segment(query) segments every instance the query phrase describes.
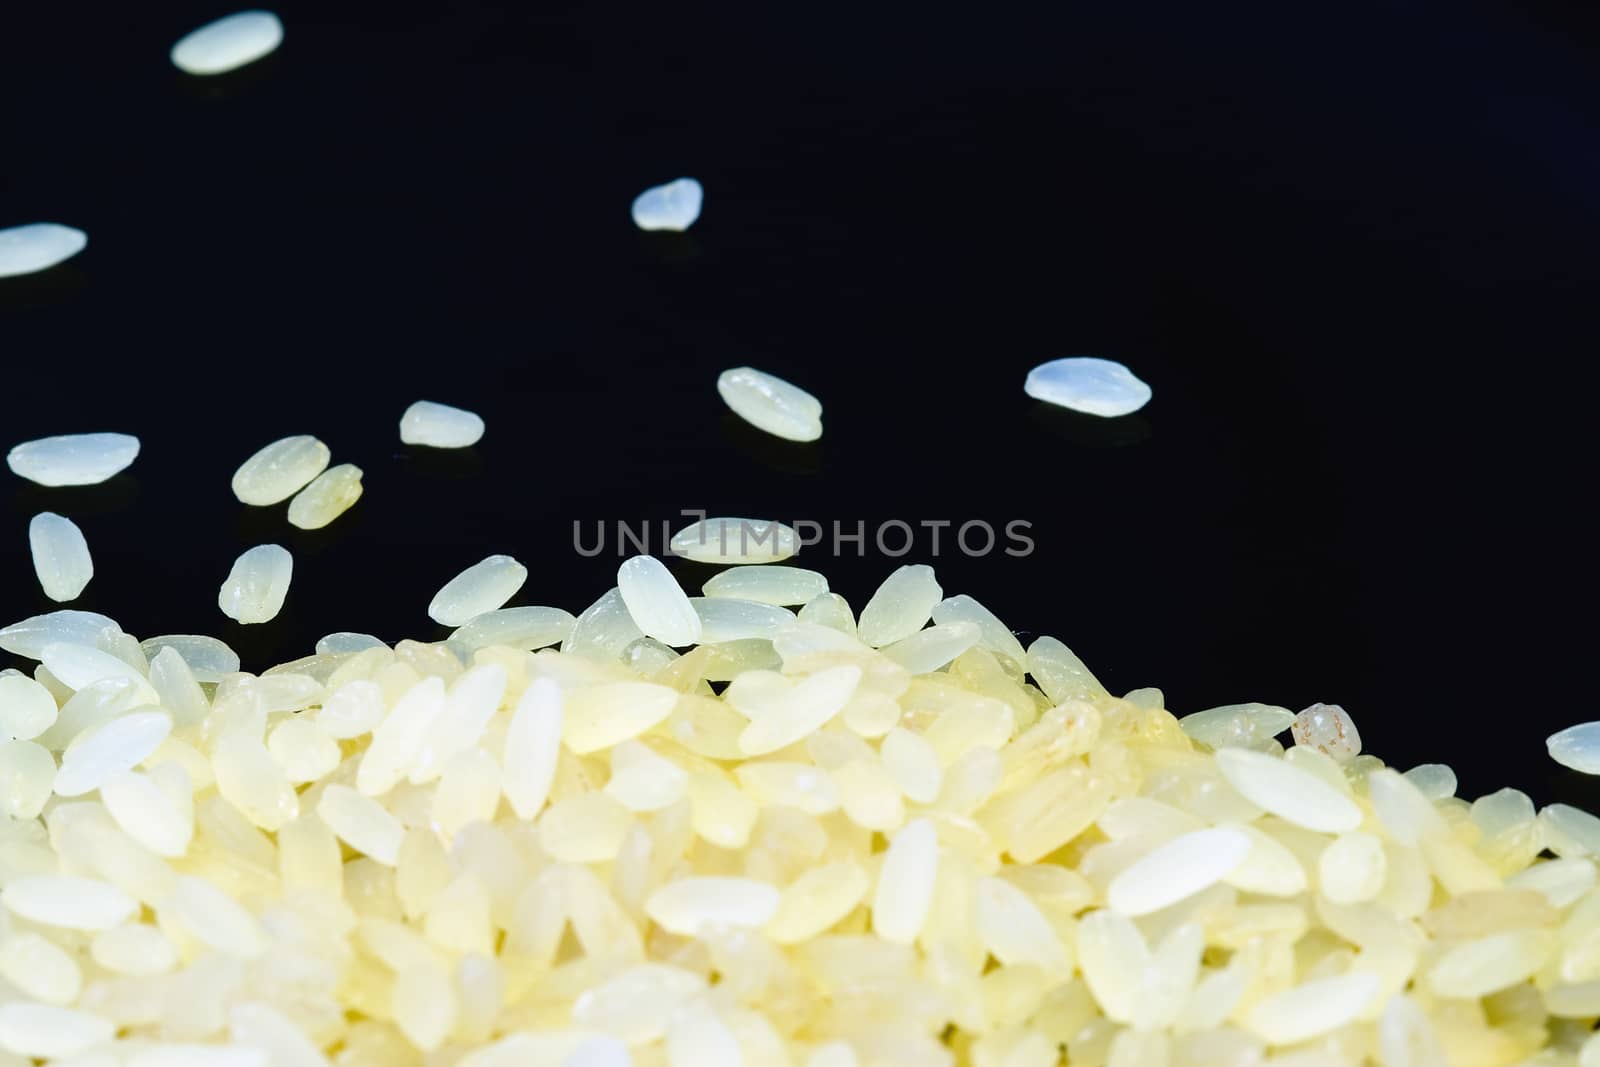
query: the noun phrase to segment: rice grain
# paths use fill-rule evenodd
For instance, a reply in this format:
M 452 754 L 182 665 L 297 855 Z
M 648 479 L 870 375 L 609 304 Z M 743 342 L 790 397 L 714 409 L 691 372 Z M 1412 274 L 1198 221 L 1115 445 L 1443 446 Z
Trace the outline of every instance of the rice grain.
M 432 401 L 420 400 L 410 405 L 403 414 L 399 426 L 400 439 L 404 444 L 446 449 L 466 448 L 476 444 L 484 435 L 485 423 L 481 416 L 464 409 Z
M 18 476 L 47 487 L 80 486 L 102 483 L 129 467 L 140 453 L 139 438 L 119 433 L 86 433 L 48 437 L 19 444 L 8 452 L 8 466 Z
M 231 14 L 200 27 L 179 40 L 172 48 L 170 58 L 173 64 L 186 73 L 199 76 L 223 74 L 258 60 L 279 48 L 283 38 L 283 26 L 272 12 L 251 10 Z

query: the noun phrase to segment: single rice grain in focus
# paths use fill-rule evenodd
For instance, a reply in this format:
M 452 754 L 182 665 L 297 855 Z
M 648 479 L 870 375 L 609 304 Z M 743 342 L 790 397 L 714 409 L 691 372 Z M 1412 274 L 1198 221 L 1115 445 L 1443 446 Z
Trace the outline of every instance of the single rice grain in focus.
M 452 449 L 471 447 L 484 437 L 485 423 L 479 414 L 457 407 L 428 400 L 419 400 L 410 405 L 402 415 L 399 426 L 401 443 L 435 448 Z
M 717 390 L 724 402 L 735 414 L 760 430 L 784 439 L 803 443 L 817 440 L 822 436 L 821 403 L 808 392 L 776 376 L 748 367 L 737 367 L 725 371 L 718 377 Z
M 12 448 L 8 454 L 8 467 L 19 476 L 47 487 L 78 486 L 100 484 L 129 467 L 140 453 L 139 438 L 119 433 L 84 433 L 49 437 L 22 443 Z
M 94 574 L 93 564 L 85 538 L 78 526 L 69 519 L 51 512 L 43 512 L 34 516 L 29 525 L 29 542 L 35 570 L 42 589 L 49 598 L 58 602 L 72 601 L 83 592 Z

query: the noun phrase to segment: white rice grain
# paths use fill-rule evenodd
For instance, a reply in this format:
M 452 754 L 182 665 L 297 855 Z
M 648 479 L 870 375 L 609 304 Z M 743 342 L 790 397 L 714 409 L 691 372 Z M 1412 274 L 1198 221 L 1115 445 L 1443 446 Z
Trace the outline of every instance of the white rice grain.
M 765 565 L 750 565 L 731 568 L 714 576 L 703 585 L 702 590 L 707 597 L 753 601 L 776 606 L 802 605 L 829 591 L 826 577 L 818 572 L 802 568 Z
M 8 452 L 8 466 L 18 476 L 47 487 L 78 486 L 99 484 L 121 472 L 133 463 L 140 451 L 139 438 L 119 433 L 86 433 L 48 437 L 19 444 Z
M 29 543 L 36 575 L 46 596 L 57 602 L 71 601 L 82 593 L 94 574 L 93 564 L 85 538 L 78 526 L 69 519 L 51 512 L 43 512 L 34 516 L 29 525 Z
M 1251 840 L 1239 831 L 1227 827 L 1193 831 L 1160 846 L 1125 869 L 1107 887 L 1107 903 L 1112 910 L 1128 916 L 1142 916 L 1184 900 L 1224 879 L 1237 868 L 1251 850 Z
M 55 699 L 45 687 L 36 681 L 19 674 L 0 674 L 0 740 L 30 740 L 40 735 L 57 721 L 58 709 Z
M 278 48 L 283 38 L 283 27 L 277 16 L 268 11 L 250 10 L 229 15 L 202 26 L 183 37 L 171 48 L 170 59 L 173 64 L 185 73 L 202 76 L 222 74 L 259 60 Z
M 881 868 L 872 905 L 872 927 L 877 936 L 891 943 L 908 944 L 914 941 L 927 919 L 932 902 L 940 851 L 935 825 L 924 818 L 905 824 L 892 838 Z
M 795 555 L 799 548 L 798 534 L 791 527 L 769 520 L 720 517 L 701 520 L 675 533 L 668 542 L 671 554 L 699 562 L 717 564 L 758 564 L 775 563 Z
M 451 449 L 471 447 L 484 437 L 485 421 L 474 412 L 433 401 L 419 400 L 410 405 L 403 414 L 399 424 L 401 441 L 406 444 L 445 449 Z
M 648 555 L 637 555 L 624 562 L 617 572 L 617 588 L 635 625 L 646 635 L 657 639 L 668 645 L 681 647 L 697 643 L 701 636 L 701 622 L 683 589 L 661 561 Z
M 72 875 L 35 875 L 12 879 L 0 893 L 0 903 L 15 916 L 45 925 L 73 930 L 93 931 L 109 929 L 128 919 L 138 910 L 138 902 L 120 889 L 104 881 Z
M 0 1005 L 0 1048 L 16 1056 L 60 1060 L 78 1055 L 112 1040 L 117 1028 L 115 1023 L 104 1017 L 73 1009 L 15 1000 Z
M 1241 748 L 1223 748 L 1216 751 L 1217 767 L 1230 784 L 1251 803 L 1305 829 L 1326 833 L 1341 833 L 1356 829 L 1361 823 L 1361 811 L 1352 800 L 1309 773 L 1272 756 Z
M 238 501 L 253 506 L 269 506 L 290 498 L 323 472 L 332 454 L 325 444 L 312 435 L 297 435 L 283 438 L 266 445 L 251 456 L 237 469 L 232 479 L 232 490 Z
M 821 423 L 822 405 L 813 395 L 776 376 L 748 367 L 738 367 L 722 372 L 717 381 L 718 394 L 735 414 L 757 428 L 780 438 L 798 442 L 808 442 L 818 440 L 823 432 Z
M 881 584 L 863 608 L 857 622 L 857 635 L 863 643 L 879 649 L 908 637 L 920 630 L 930 619 L 943 594 L 931 566 L 915 564 L 900 567 Z
M 631 209 L 632 220 L 639 229 L 647 231 L 668 231 L 681 232 L 693 224 L 701 213 L 704 195 L 702 185 L 693 178 L 680 178 L 673 181 L 646 189 L 634 199 Z
M 748 878 L 701 877 L 684 879 L 666 884 L 652 893 L 646 903 L 645 910 L 653 921 L 670 932 L 684 936 L 697 936 L 704 930 L 719 927 L 760 928 L 773 918 L 779 905 L 780 894 L 778 889 L 768 884 Z
M 1121 363 L 1096 357 L 1067 357 L 1038 365 L 1028 373 L 1023 389 L 1030 397 L 1087 414 L 1108 417 L 1127 415 L 1145 406 L 1151 398 L 1153 390 Z
M 527 578 L 527 568 L 509 555 L 498 554 L 489 556 L 462 571 L 443 586 L 435 595 L 429 605 L 428 616 L 443 626 L 460 627 L 480 615 L 503 607 L 522 586 Z
M 33 223 L 0 229 L 0 278 L 24 275 L 46 270 L 76 255 L 87 246 L 87 235 L 82 231 L 68 226 L 52 223 Z
M 274 544 L 264 544 L 248 549 L 237 558 L 218 593 L 218 605 L 223 614 L 242 624 L 250 625 L 268 622 L 275 618 L 284 604 L 293 577 L 293 557 L 285 548 Z
M 363 493 L 361 468 L 352 464 L 341 464 L 329 468 L 318 475 L 292 498 L 287 515 L 290 524 L 305 530 L 319 529 L 327 526 L 356 503 Z
M 1366 1010 L 1380 991 L 1380 979 L 1374 974 L 1353 972 L 1335 977 L 1311 980 L 1260 1000 L 1245 1014 L 1244 1025 L 1249 1031 L 1272 1045 L 1290 1045 L 1309 1040 L 1338 1029 L 1356 1019 Z
M 135 767 L 151 755 L 167 737 L 172 728 L 172 717 L 164 711 L 152 710 L 123 715 L 77 738 L 65 751 L 54 784 L 56 795 L 64 797 L 75 797 L 98 789 L 111 776 Z

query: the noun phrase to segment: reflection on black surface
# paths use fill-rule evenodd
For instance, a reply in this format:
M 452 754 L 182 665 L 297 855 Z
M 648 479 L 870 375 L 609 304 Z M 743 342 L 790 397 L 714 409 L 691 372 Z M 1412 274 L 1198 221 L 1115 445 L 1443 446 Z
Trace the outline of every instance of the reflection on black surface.
M 1034 402 L 1028 414 L 1029 421 L 1052 437 L 1073 445 L 1097 449 L 1120 448 L 1140 444 L 1153 436 L 1153 426 L 1147 418 L 1137 413 L 1111 418 L 1086 414 L 1043 402 Z
M 824 407 L 824 437 L 815 442 L 795 442 L 764 432 L 731 412 L 724 413 L 720 420 L 722 435 L 730 448 L 736 453 L 772 470 L 788 474 L 808 476 L 821 474 L 825 466 L 825 447 L 827 440 L 827 411 Z

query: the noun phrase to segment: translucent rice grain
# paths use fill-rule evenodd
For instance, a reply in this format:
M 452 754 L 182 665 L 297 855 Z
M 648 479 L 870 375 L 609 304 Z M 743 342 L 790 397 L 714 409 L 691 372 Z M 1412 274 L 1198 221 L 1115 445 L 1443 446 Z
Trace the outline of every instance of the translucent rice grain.
M 110 1041 L 118 1028 L 109 1019 L 82 1011 L 50 1005 L 15 1000 L 0 1005 L 0 1049 L 19 1056 L 39 1059 L 72 1057 Z
M 765 928 L 765 934 L 780 944 L 795 944 L 820 935 L 850 914 L 865 897 L 872 883 L 865 870 L 855 863 L 835 863 L 808 870 L 783 890 L 778 909 Z
M 1078 961 L 1088 987 L 1107 1019 L 1126 1024 L 1131 1022 L 1144 972 L 1149 962 L 1149 948 L 1138 927 L 1126 916 L 1108 910 L 1096 910 L 1084 916 L 1078 926 Z
M 657 639 L 668 645 L 681 647 L 697 643 L 701 636 L 701 622 L 685 592 L 660 560 L 640 554 L 624 562 L 619 568 L 617 578 L 619 592 L 636 626 L 646 635 Z
M 780 890 L 766 883 L 746 878 L 701 877 L 678 880 L 663 886 L 651 894 L 645 905 L 646 912 L 654 922 L 672 933 L 692 937 L 715 927 L 760 928 L 774 918 L 780 902 Z
M 260 59 L 275 50 L 283 40 L 283 26 L 272 12 L 253 10 L 239 12 L 216 20 L 193 31 L 178 41 L 171 50 L 170 59 L 176 67 L 188 74 L 202 76 L 226 73 Z
M 397 975 L 392 989 L 391 1010 L 398 1026 L 412 1045 L 424 1052 L 433 1052 L 443 1045 L 456 1021 L 457 1005 L 448 973 L 440 966 L 419 965 L 406 968 Z
M 455 627 L 463 626 L 477 616 L 501 608 L 522 587 L 527 577 L 527 568 L 508 555 L 491 555 L 463 571 L 444 585 L 434 596 L 428 608 L 429 617 L 441 625 Z
M 584 754 L 613 746 L 640 735 L 666 719 L 679 698 L 677 692 L 665 686 L 641 682 L 620 682 L 579 688 L 566 694 L 562 715 L 562 734 L 565 745 L 575 753 Z
M 1378 976 L 1366 973 L 1351 973 L 1335 977 L 1312 980 L 1267 997 L 1259 1002 L 1245 1014 L 1244 1023 L 1248 1030 L 1272 1045 L 1290 1045 L 1323 1035 L 1348 1024 L 1365 1012 L 1381 988 Z
M 329 1061 L 315 1043 L 307 1037 L 295 1020 L 265 1001 L 252 1001 L 233 1005 L 228 1014 L 228 1038 L 236 1044 L 258 1048 L 265 1052 L 274 1067 L 328 1067 Z
M 489 646 L 501 646 L 528 651 L 559 644 L 572 632 L 575 622 L 573 614 L 558 608 L 539 606 L 525 606 L 500 609 L 483 613 L 459 628 L 450 635 L 449 644 L 467 654 Z
M 298 528 L 308 530 L 319 529 L 327 526 L 356 503 L 363 493 L 361 468 L 352 464 L 341 464 L 330 468 L 318 475 L 294 496 L 288 508 L 288 521 Z
M 1548 752 L 1551 758 L 1561 765 L 1585 774 L 1600 774 L 1600 722 L 1589 722 L 1568 727 L 1549 736 L 1546 742 Z
M 611 776 L 604 789 L 629 810 L 636 813 L 658 811 L 674 804 L 686 794 L 688 775 L 681 767 L 636 741 L 627 741 L 611 750 Z
M 750 367 L 740 367 L 725 371 L 718 377 L 717 388 L 723 400 L 734 413 L 757 428 L 778 437 L 797 442 L 816 441 L 822 434 L 822 405 L 814 396 L 782 379 Z
M 115 628 L 117 624 L 110 618 L 99 613 L 70 609 L 61 610 L 30 617 L 0 629 L 0 648 L 15 655 L 36 660 L 41 659 L 45 646 L 59 643 L 93 647 L 99 634 L 108 628 Z
M 684 231 L 698 219 L 703 205 L 703 187 L 693 178 L 681 178 L 665 184 L 648 188 L 634 199 L 631 210 L 632 219 L 639 229 L 647 231 Z
M 317 641 L 315 650 L 318 655 L 352 655 L 376 648 L 387 648 L 384 642 L 374 636 L 357 632 L 341 631 L 328 634 Z
M 366 796 L 379 796 L 389 791 L 412 769 L 435 722 L 445 712 L 446 692 L 442 678 L 428 677 L 409 687 L 373 731 L 373 740 L 362 757 L 355 780 L 356 788 Z
M 985 950 L 1002 964 L 1009 966 L 1033 965 L 1052 975 L 1063 976 L 1072 972 L 1072 957 L 1047 917 L 1027 894 L 1005 879 L 990 877 L 981 879 L 977 883 L 974 915 L 975 931 Z
M 1434 994 L 1441 997 L 1480 998 L 1524 982 L 1540 970 L 1555 953 L 1557 946 L 1555 935 L 1547 930 L 1523 930 L 1492 935 L 1463 943 L 1447 951 L 1436 960 L 1427 972 L 1427 984 Z
M 1438 801 L 1454 796 L 1458 785 L 1458 781 L 1454 770 L 1447 765 L 1439 763 L 1420 764 L 1405 772 L 1403 776 L 1430 801 Z
M 13 933 L 0 944 L 0 974 L 22 993 L 35 1000 L 54 1005 L 69 1005 L 76 1000 L 82 987 L 82 973 L 74 958 L 53 942 L 38 934 L 24 931 Z
M 1341 904 L 1363 903 L 1377 897 L 1387 877 L 1387 863 L 1382 841 L 1373 835 L 1357 831 L 1341 835 L 1324 849 L 1318 859 L 1318 882 L 1321 893 L 1331 901 Z
M 777 606 L 803 605 L 828 591 L 828 584 L 824 574 L 803 568 L 762 565 L 733 567 L 716 575 L 703 584 L 702 590 L 707 597 L 754 601 Z
M 807 678 L 792 690 L 769 713 L 756 718 L 739 736 L 739 747 L 747 756 L 758 756 L 777 751 L 814 733 L 841 711 L 854 695 L 862 677 L 862 669 L 852 664 L 822 670 Z
M 1561 856 L 1579 855 L 1600 856 L 1600 818 L 1572 806 L 1563 804 L 1551 804 L 1539 811 L 1538 822 L 1543 831 L 1546 846 Z
M 13 740 L 0 743 L 0 813 L 14 820 L 31 820 L 38 816 L 51 795 L 57 770 L 55 760 L 47 750 L 31 741 Z
M 145 711 L 123 715 L 82 736 L 65 750 L 54 784 L 55 794 L 64 797 L 79 796 L 97 789 L 111 776 L 135 767 L 149 757 L 171 732 L 173 720 L 164 711 Z
M 82 231 L 71 227 L 53 223 L 34 223 L 0 229 L 0 278 L 24 275 L 46 270 L 76 255 L 87 246 L 87 235 Z
M 1158 847 L 1125 869 L 1111 881 L 1107 889 L 1107 903 L 1111 909 L 1125 915 L 1138 916 L 1162 909 L 1196 894 L 1227 877 L 1248 855 L 1252 847 L 1250 838 L 1235 829 L 1219 828 L 1194 831 L 1180 836 Z
M 1009 628 L 986 607 L 968 595 L 959 594 L 940 601 L 933 609 L 932 618 L 936 624 L 945 625 L 960 622 L 969 622 L 978 626 L 981 634 L 980 641 L 983 647 L 1006 657 L 1020 667 L 1025 661 L 1025 652 L 1021 643 Z
M 404 828 L 392 814 L 374 799 L 346 786 L 334 784 L 325 787 L 317 806 L 317 814 L 328 827 L 351 848 L 386 866 L 393 867 L 397 861 Z
M 324 443 L 309 434 L 283 438 L 263 447 L 240 466 L 232 477 L 232 490 L 237 499 L 249 506 L 266 506 L 276 504 L 291 497 L 314 479 L 327 467 L 331 453 Z
M 1040 364 L 1030 371 L 1024 383 L 1024 391 L 1030 397 L 1087 414 L 1105 417 L 1123 416 L 1138 410 L 1148 403 L 1152 395 L 1152 389 L 1121 363 L 1097 357 L 1067 357 Z
M 58 708 L 54 698 L 47 689 L 36 681 L 19 674 L 0 675 L 0 740 L 30 740 L 45 732 L 58 719 Z
M 1238 748 L 1224 748 L 1216 751 L 1217 765 L 1222 774 L 1237 791 L 1257 806 L 1305 829 L 1326 833 L 1348 832 L 1361 824 L 1361 812 L 1354 802 L 1308 772 L 1266 754 Z
M 1391 838 L 1403 845 L 1415 845 L 1424 837 L 1444 830 L 1442 818 L 1432 803 L 1405 777 L 1388 768 L 1380 768 L 1366 776 L 1370 800 L 1375 813 Z
M 891 943 L 908 944 L 914 941 L 926 920 L 932 903 L 934 884 L 939 862 L 939 845 L 936 830 L 929 820 L 919 819 L 904 825 L 892 838 L 881 867 L 872 906 L 873 931 L 882 939 Z
M 1343 708 L 1337 705 L 1318 703 L 1306 708 L 1295 716 L 1292 731 L 1296 744 L 1314 748 L 1342 763 L 1352 760 L 1361 753 L 1361 739 L 1353 721 Z
M 770 640 L 785 626 L 795 621 L 795 615 L 784 608 L 760 602 L 727 598 L 702 598 L 689 599 L 701 625 L 700 644 L 715 644 L 746 640 Z
M 337 740 L 331 736 L 321 723 L 314 719 L 299 717 L 286 720 L 273 727 L 267 738 L 267 749 L 290 783 L 298 785 L 317 781 L 331 773 L 339 766 L 342 756 Z
M 770 520 L 720 517 L 701 520 L 675 533 L 668 542 L 671 554 L 699 562 L 715 564 L 770 564 L 789 558 L 799 550 L 799 538 L 795 530 L 781 523 Z
M 57 602 L 71 601 L 80 595 L 94 575 L 94 569 L 86 541 L 80 529 L 71 520 L 50 512 L 43 512 L 34 516 L 29 525 L 29 543 L 36 575 L 46 596 Z
M 539 818 L 538 827 L 539 842 L 544 851 L 557 860 L 572 863 L 600 863 L 616 859 L 631 823 L 631 814 L 615 798 L 603 793 L 584 793 L 552 803 Z
M 288 777 L 260 740 L 242 733 L 229 733 L 218 740 L 213 755 L 213 766 L 219 793 L 236 809 L 263 830 L 274 832 L 299 814 L 298 796 Z
M 1037 639 L 1028 647 L 1026 655 L 1026 670 L 1049 699 L 1058 704 L 1071 700 L 1093 700 L 1107 696 L 1106 690 L 1072 650 L 1055 638 L 1046 636 Z
M 178 953 L 171 941 L 156 927 L 131 921 L 95 933 L 90 945 L 91 955 L 95 963 L 114 974 L 132 977 L 145 978 L 171 971 L 178 964 Z
M 925 674 L 939 670 L 976 645 L 980 638 L 980 631 L 976 623 L 958 622 L 945 625 L 936 625 L 922 630 L 882 648 L 883 655 L 905 667 L 911 674 Z
M 176 923 L 189 935 L 218 953 L 253 960 L 266 952 L 269 943 L 266 932 L 257 918 L 235 899 L 216 886 L 200 878 L 181 876 L 175 880 L 171 893 L 162 906 L 162 914 Z
M 156 855 L 171 858 L 182 857 L 187 850 L 194 831 L 194 813 L 192 799 L 187 803 L 176 802 L 172 792 L 164 788 L 150 775 L 129 769 L 110 776 L 100 787 L 101 799 L 110 815 L 127 834 Z M 179 768 L 175 768 L 184 790 L 188 788 L 187 775 Z
M 240 658 L 234 650 L 221 640 L 205 635 L 178 634 L 153 637 L 140 642 L 139 647 L 152 663 L 162 650 L 170 648 L 183 660 L 197 681 L 208 683 L 220 682 L 225 675 L 238 672 L 240 668 Z
M 277 616 L 286 598 L 293 572 L 293 558 L 287 550 L 278 545 L 266 544 L 249 549 L 238 557 L 218 593 L 218 606 L 224 614 L 242 624 L 258 624 L 268 622 Z
M 834 630 L 853 637 L 856 632 L 856 624 L 854 615 L 844 598 L 835 593 L 825 593 L 811 600 L 797 612 L 797 617 L 801 622 Z
M 915 564 L 900 567 L 882 583 L 862 610 L 857 623 L 857 636 L 864 643 L 877 649 L 913 635 L 928 622 L 935 607 L 943 596 L 931 566 Z
M 385 712 L 383 692 L 378 684 L 369 680 L 357 679 L 345 683 L 328 694 L 317 713 L 317 721 L 328 735 L 336 740 L 351 739 L 370 732 L 382 719 Z
M 909 800 L 921 804 L 931 804 L 938 798 L 943 780 L 943 772 L 936 749 L 921 735 L 897 726 L 885 735 L 880 746 L 880 755 L 885 768 Z
M 553 781 L 560 753 L 563 728 L 562 696 L 559 687 L 550 679 L 536 679 L 528 687 L 519 700 L 509 726 L 505 743 L 503 789 L 518 818 L 530 821 L 543 807 Z
M 447 449 L 471 447 L 481 439 L 485 431 L 485 421 L 477 414 L 467 410 L 436 402 L 420 400 L 407 407 L 400 421 L 400 439 L 405 444 Z
M 667 1033 L 665 1045 L 667 1067 L 742 1067 L 743 1057 L 736 1035 L 709 1009 L 702 1007 L 698 1010 L 688 1010 L 673 1021 Z
M 40 924 L 74 930 L 92 931 L 110 929 L 134 915 L 138 908 L 137 901 L 117 887 L 100 880 L 70 875 L 37 875 L 12 879 L 0 893 L 0 903 L 14 915 Z
M 18 476 L 47 487 L 94 485 L 104 482 L 129 467 L 140 453 L 139 438 L 119 433 L 87 433 L 55 436 L 22 443 L 12 448 L 8 454 L 8 466 Z

